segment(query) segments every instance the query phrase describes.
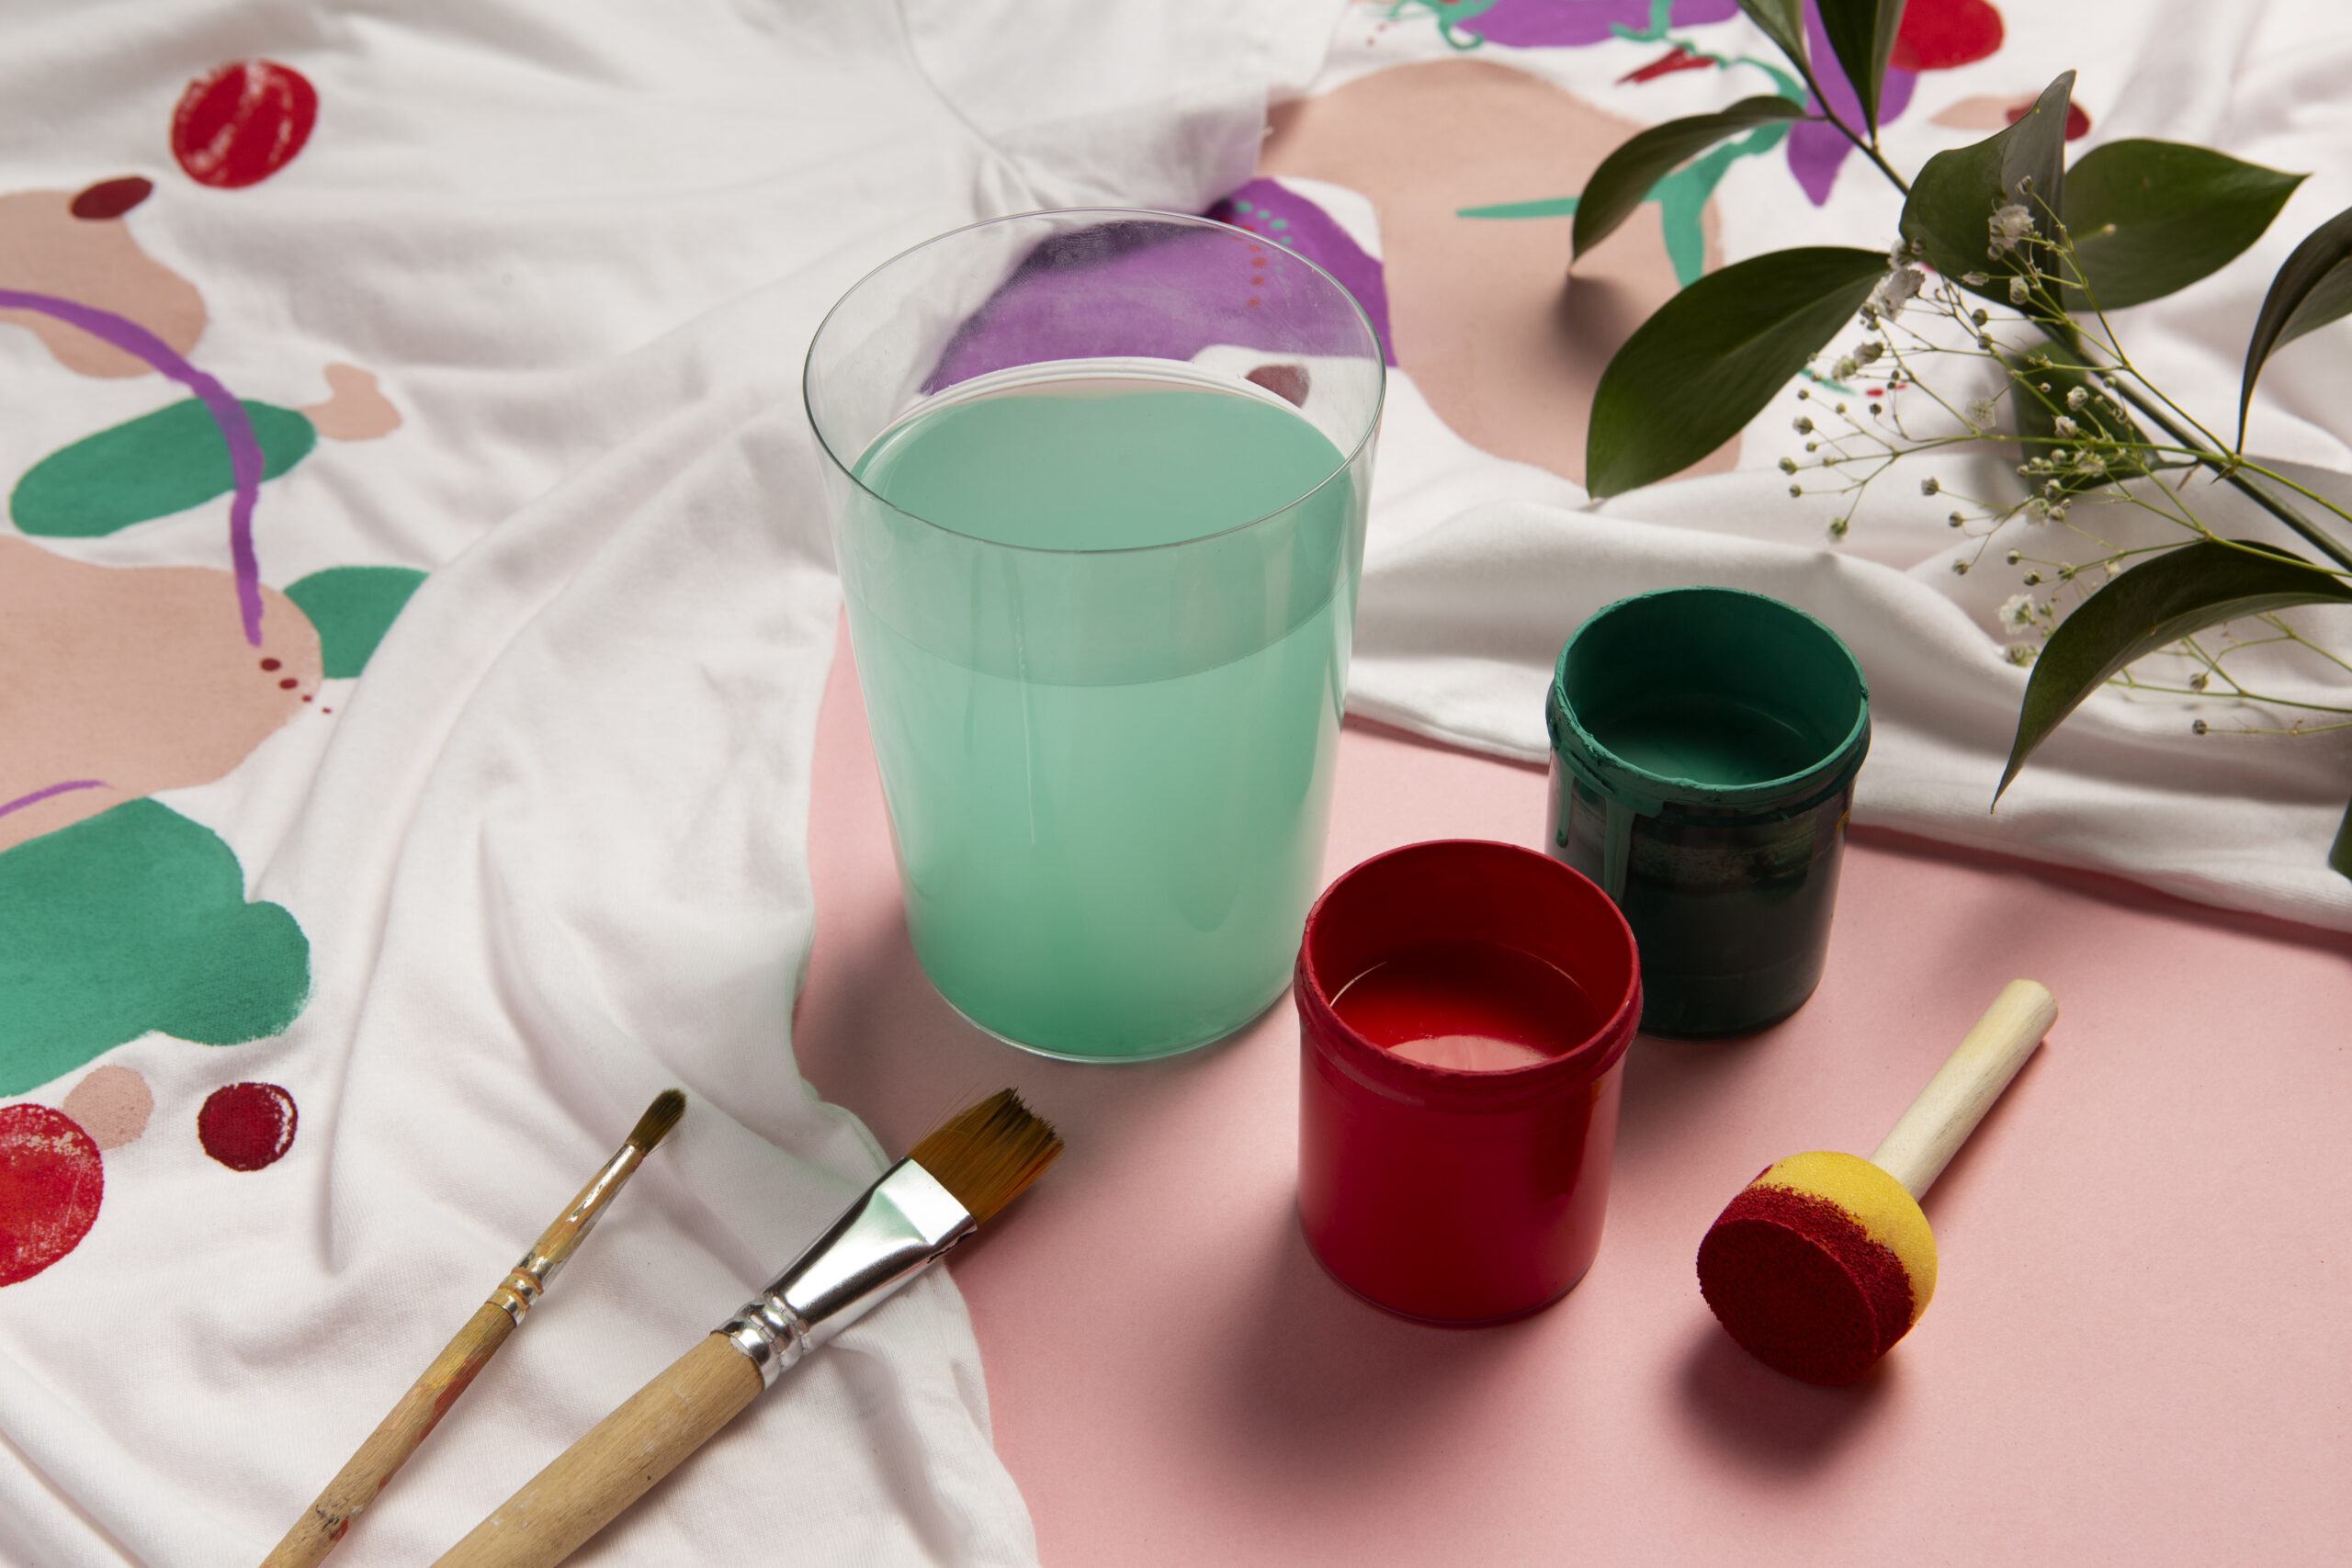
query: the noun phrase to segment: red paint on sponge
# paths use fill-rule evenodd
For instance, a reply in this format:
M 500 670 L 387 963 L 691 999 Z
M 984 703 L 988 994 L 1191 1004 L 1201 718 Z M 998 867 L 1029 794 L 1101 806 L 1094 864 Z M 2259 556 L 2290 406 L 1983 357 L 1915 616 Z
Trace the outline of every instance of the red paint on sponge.
M 1702 1294 L 1732 1337 L 1758 1359 L 1788 1375 L 1819 1384 L 1845 1384 L 1860 1379 L 1908 1329 L 1914 1317 L 1911 1282 L 1901 1260 L 1834 1201 L 1782 1188 L 1751 1185 L 1731 1201 L 1702 1241 L 1697 1259 Z

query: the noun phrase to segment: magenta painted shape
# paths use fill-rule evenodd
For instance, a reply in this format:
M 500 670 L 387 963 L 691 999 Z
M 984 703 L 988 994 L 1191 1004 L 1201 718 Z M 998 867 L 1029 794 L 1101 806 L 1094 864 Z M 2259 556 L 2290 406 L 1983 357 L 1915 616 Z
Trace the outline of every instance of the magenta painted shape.
M 1841 164 L 1853 150 L 1850 141 L 1834 127 L 1818 123 L 1801 123 L 1792 128 L 1787 142 L 1789 164 L 1793 176 L 1815 206 L 1825 206 Z M 1808 0 L 1805 7 L 1811 61 L 1826 101 L 1827 112 L 1860 134 L 1864 124 L 1858 95 L 1844 76 L 1822 25 L 1816 6 Z M 1917 73 L 1889 67 L 1881 86 L 1880 122 L 1883 126 L 1897 118 L 1911 100 Z M 1817 102 L 1807 106 L 1818 111 Z
M 1498 0 L 1490 8 L 1459 24 L 1458 30 L 1506 47 L 1582 47 L 1611 39 L 1618 26 L 1637 32 L 1647 29 L 1650 14 L 1648 0 Z M 1719 23 L 1738 15 L 1736 0 L 1675 0 L 1668 24 L 1677 28 Z

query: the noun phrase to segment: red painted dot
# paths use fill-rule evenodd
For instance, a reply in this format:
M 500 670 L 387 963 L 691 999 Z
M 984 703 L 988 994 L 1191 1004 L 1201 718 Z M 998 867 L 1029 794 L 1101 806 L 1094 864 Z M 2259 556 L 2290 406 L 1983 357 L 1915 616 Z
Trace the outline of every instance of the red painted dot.
M 1266 280 L 1261 274 L 1261 276 L 1254 276 L 1251 279 L 1252 286 L 1262 286 Z
M 287 690 L 292 690 L 299 685 L 298 678 L 288 677 L 279 681 L 277 683 L 280 689 Z
M 84 189 L 72 199 L 68 209 L 74 218 L 85 220 L 103 220 L 116 219 L 136 207 L 153 192 L 153 183 L 143 177 L 132 175 L 98 182 Z
M 1246 302 L 1247 306 L 1253 308 L 1260 307 L 1261 301 L 1257 297 L 1251 297 Z
M 282 667 L 282 663 L 279 660 L 273 658 L 264 658 L 260 662 L 259 667 L 266 671 L 274 671 Z
M 314 694 L 304 694 L 301 699 L 306 704 L 313 702 L 315 699 Z
M 246 187 L 272 175 L 298 154 L 310 136 L 317 113 L 317 92 L 302 75 L 288 67 L 263 59 L 227 63 L 191 82 L 175 108 L 170 135 L 175 157 L 187 174 L 199 184 L 219 188 Z
M 198 1137 L 206 1153 L 217 1161 L 237 1171 L 255 1171 L 273 1164 L 288 1151 L 295 1137 L 298 1110 L 290 1093 L 277 1085 L 242 1081 L 213 1091 L 202 1106 L 198 1118 Z
M 73 1250 L 96 1221 L 103 1192 L 103 1173 L 97 1144 L 70 1117 L 42 1105 L 21 1103 L 0 1108 L 0 1287 L 33 1277 Z

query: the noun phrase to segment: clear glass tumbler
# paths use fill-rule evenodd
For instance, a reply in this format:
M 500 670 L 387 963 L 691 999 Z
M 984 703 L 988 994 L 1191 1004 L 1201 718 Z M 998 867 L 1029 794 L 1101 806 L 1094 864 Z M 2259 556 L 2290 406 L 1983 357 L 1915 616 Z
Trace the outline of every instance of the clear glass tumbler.
M 1053 211 L 995 220 L 936 238 L 876 268 L 842 298 L 815 334 L 804 378 L 808 413 L 820 443 L 848 617 L 917 956 L 943 997 L 980 1027 L 1024 1049 L 1075 1059 L 1139 1059 L 1183 1050 L 1230 1033 L 1282 995 L 1319 876 L 1384 378 L 1382 348 L 1361 308 L 1329 275 L 1257 235 L 1196 218 L 1138 211 Z

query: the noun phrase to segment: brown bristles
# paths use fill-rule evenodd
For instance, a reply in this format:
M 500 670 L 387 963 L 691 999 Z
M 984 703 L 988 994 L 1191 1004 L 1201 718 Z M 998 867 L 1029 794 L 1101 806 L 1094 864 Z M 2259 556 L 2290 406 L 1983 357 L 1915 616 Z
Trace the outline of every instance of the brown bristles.
M 979 1224 L 984 1224 L 1031 1184 L 1061 1152 L 1063 1145 L 1051 1125 L 1027 1110 L 1013 1089 L 1008 1088 L 960 1111 L 921 1141 L 909 1156 L 945 1188 Z
M 686 1102 L 684 1095 L 675 1088 L 664 1091 L 653 1100 L 628 1135 L 627 1143 L 643 1152 L 650 1152 L 676 1124 L 683 1114 Z

